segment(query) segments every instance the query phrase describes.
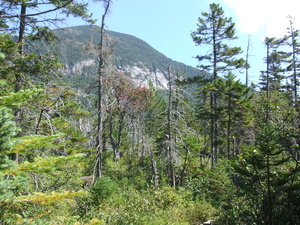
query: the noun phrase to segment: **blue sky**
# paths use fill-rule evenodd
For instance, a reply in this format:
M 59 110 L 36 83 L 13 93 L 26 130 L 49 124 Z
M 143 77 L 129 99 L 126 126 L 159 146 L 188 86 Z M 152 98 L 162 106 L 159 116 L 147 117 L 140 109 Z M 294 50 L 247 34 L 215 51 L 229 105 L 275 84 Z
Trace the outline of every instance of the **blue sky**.
M 250 79 L 256 83 L 260 74 L 260 70 L 264 70 L 263 59 L 265 52 L 263 41 L 265 36 L 273 37 L 285 34 L 288 23 L 287 15 L 295 16 L 300 9 L 300 0 L 247 0 L 188 0 L 184 1 L 180 0 L 114 0 L 113 4 L 110 8 L 110 12 L 106 22 L 107 29 L 119 32 L 133 35 L 145 41 L 153 47 L 171 59 L 196 67 L 198 63 L 194 57 L 201 53 L 201 48 L 193 43 L 190 33 L 195 30 L 198 17 L 201 16 L 201 12 L 208 11 L 210 2 L 220 4 L 224 10 L 227 17 L 232 17 L 236 25 L 237 34 L 240 39 L 236 41 L 232 41 L 231 45 L 241 47 L 246 50 L 249 35 L 251 35 L 250 62 L 252 66 L 250 70 Z M 91 3 L 90 9 L 95 18 L 99 20 L 97 24 L 99 25 L 103 11 L 102 3 Z M 243 80 L 244 75 L 237 72 L 238 77 Z M 79 25 L 77 20 L 75 24 L 70 21 L 69 25 Z
M 197 66 L 197 61 L 192 57 L 198 54 L 190 35 L 191 31 L 195 30 L 197 19 L 201 13 L 209 3 L 209 1 L 189 0 L 185 3 L 181 0 L 115 0 L 111 8 L 106 24 L 108 29 L 115 31 L 133 35 L 145 41 L 153 47 L 167 56 L 173 59 L 193 66 Z M 94 16 L 98 13 L 94 10 Z

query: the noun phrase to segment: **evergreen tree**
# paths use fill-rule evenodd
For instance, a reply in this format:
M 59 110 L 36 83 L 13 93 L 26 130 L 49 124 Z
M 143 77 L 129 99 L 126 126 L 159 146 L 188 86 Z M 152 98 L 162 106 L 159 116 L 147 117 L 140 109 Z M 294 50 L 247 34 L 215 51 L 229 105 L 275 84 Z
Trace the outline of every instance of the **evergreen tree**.
M 284 74 L 285 70 L 284 67 L 284 63 L 287 57 L 281 50 L 280 52 L 280 47 L 282 47 L 285 39 L 268 38 L 268 36 L 265 40 L 266 50 L 266 55 L 265 59 L 266 67 L 266 71 L 262 71 L 262 81 L 260 84 L 262 85 L 261 90 L 266 91 L 268 97 L 270 97 L 270 93 L 276 91 L 282 91 L 283 89 L 283 81 L 285 78 Z
M 19 72 L 31 74 L 47 73 L 47 64 L 34 54 L 22 57 L 18 51 L 18 45 L 7 35 L 1 34 L 0 45 L 1 56 L 0 61 L 1 66 L 0 93 L 0 134 L 0 146 L 1 169 L 0 173 L 1 199 L 0 203 L 1 219 L 4 223 L 15 224 L 17 220 L 21 223 L 40 219 L 39 214 L 44 214 L 47 209 L 43 205 L 59 204 L 64 199 L 70 199 L 75 196 L 81 196 L 85 193 L 80 191 L 82 183 L 77 178 L 82 176 L 86 165 L 86 160 L 80 152 L 85 152 L 86 148 L 82 145 L 87 139 L 81 135 L 80 131 L 72 128 L 76 119 L 86 113 L 77 109 L 81 106 L 70 100 L 73 96 L 71 91 L 56 89 L 38 89 L 34 86 L 34 82 L 29 80 L 31 87 L 14 93 L 14 75 Z M 21 108 L 26 109 L 22 123 L 17 124 L 22 126 L 23 132 L 16 128 L 16 123 L 11 121 L 15 118 L 10 113 L 11 109 Z M 9 156 L 13 154 L 21 156 L 13 163 Z M 31 204 L 38 204 L 34 211 Z M 19 136 L 12 138 L 18 131 Z M 43 224 L 44 217 L 39 221 Z M 48 60 L 50 65 L 53 60 Z M 33 60 L 38 58 L 37 63 Z M 69 175 L 74 174 L 75 178 Z M 75 110 L 75 114 L 70 111 Z
M 243 52 L 240 47 L 231 47 L 225 42 L 237 39 L 235 28 L 235 23 L 232 22 L 232 18 L 227 18 L 224 14 L 224 10 L 217 4 L 214 3 L 210 5 L 209 13 L 203 12 L 201 17 L 199 17 L 197 26 L 198 26 L 197 30 L 192 33 L 192 37 L 194 42 L 199 46 L 206 45 L 209 47 L 208 53 L 204 55 L 198 55 L 197 58 L 201 64 L 199 66 L 203 72 L 212 72 L 212 79 L 216 79 L 218 77 L 223 73 L 232 69 L 243 68 L 246 63 L 242 58 L 238 59 L 234 58 Z
M 293 25 L 294 23 L 293 18 L 289 17 L 290 26 L 288 29 L 288 34 L 284 37 L 285 43 L 291 50 L 283 53 L 290 57 L 286 59 L 287 67 L 286 66 L 286 70 L 288 73 L 287 78 L 291 78 L 291 83 L 293 94 L 293 101 L 295 105 L 297 105 L 298 97 L 298 89 L 299 81 L 298 83 L 299 73 L 299 55 L 300 51 L 299 34 L 299 30 L 296 30 Z
M 298 95 L 299 81 L 299 71 L 300 67 L 299 60 L 300 49 L 299 36 L 299 30 L 294 29 L 294 22 L 293 18 L 289 17 L 288 18 L 290 23 L 290 27 L 288 29 L 288 34 L 284 37 L 285 43 L 285 45 L 289 47 L 290 51 L 283 52 L 287 57 L 286 61 L 287 65 L 286 70 L 288 74 L 287 75 L 287 79 L 290 80 L 290 81 L 287 88 L 291 90 L 289 94 L 291 95 L 290 100 L 291 98 L 291 102 L 298 114 L 294 121 L 294 127 L 297 127 L 296 132 L 297 134 L 300 128 L 300 110 L 298 101 L 299 97 Z M 299 147 L 300 144 L 300 136 L 296 134 L 295 141 Z M 299 150 L 295 149 L 295 154 L 298 159 L 299 159 Z
M 242 84 L 239 80 L 235 80 L 235 75 L 229 74 L 223 78 L 219 78 L 203 86 L 202 91 L 203 98 L 209 102 L 211 97 L 209 94 L 211 90 L 215 91 L 219 101 L 217 107 L 212 110 L 205 104 L 198 103 L 198 107 L 197 108 L 199 120 L 203 123 L 205 128 L 206 121 L 212 117 L 212 113 L 217 112 L 217 119 L 219 126 L 219 133 L 218 144 L 220 147 L 219 156 L 226 156 L 229 158 L 239 153 L 239 149 L 241 144 L 246 141 L 242 134 L 249 128 L 252 119 L 249 110 L 251 106 L 250 100 L 253 96 L 249 94 L 250 88 Z M 208 152 L 204 153 L 208 155 Z
M 227 126 L 226 132 L 227 140 L 227 156 L 229 160 L 231 157 L 239 154 L 241 144 L 245 144 L 246 140 L 242 137 L 250 127 L 253 119 L 249 111 L 251 107 L 251 100 L 254 95 L 250 95 L 250 88 L 242 84 L 239 80 L 235 80 L 235 76 L 231 73 L 225 77 L 224 84 L 223 96 L 222 101 L 223 101 L 226 119 L 224 121 Z
M 7 153 L 11 150 L 12 146 L 12 138 L 16 135 L 17 131 L 16 124 L 12 121 L 13 115 L 11 114 L 11 110 L 0 106 L 0 166 L 0 220 L 3 221 L 5 220 L 6 214 L 10 207 L 10 201 L 12 201 L 19 191 L 23 191 L 27 188 L 22 177 L 16 176 L 10 176 L 8 171 L 15 167 L 14 162 L 8 157 Z
M 291 139 L 287 134 L 286 128 L 275 127 L 270 125 L 262 125 L 260 131 L 257 131 L 255 145 L 244 149 L 239 157 L 239 163 L 234 167 L 240 180 L 239 181 L 242 193 L 241 194 L 245 196 L 246 202 L 249 208 L 248 215 L 244 212 L 244 216 L 240 218 L 240 223 L 260 223 L 272 225 L 278 224 L 295 224 L 299 223 L 299 216 L 294 210 L 299 209 L 299 204 L 291 196 L 298 199 L 295 188 L 299 185 L 299 181 L 295 178 L 299 172 L 297 162 L 292 155 L 294 151 L 291 151 L 292 145 Z
M 51 18 L 51 12 L 58 12 L 65 16 L 69 16 L 80 17 L 87 20 L 91 22 L 90 15 L 87 14 L 87 4 L 74 1 L 34 1 L 30 0 L 14 1 L 4 0 L 6 1 L 1 1 L 0 7 L 2 20 L 3 24 L 2 26 L 6 27 L 6 31 L 10 31 L 10 27 L 15 27 L 14 23 L 18 22 L 18 35 L 17 42 L 19 43 L 18 47 L 20 55 L 25 55 L 25 38 L 28 42 L 29 39 L 34 40 L 44 40 L 48 42 L 53 40 L 54 36 L 50 29 L 51 25 L 63 19 L 58 17 Z M 17 73 L 15 75 L 15 87 L 16 91 L 23 89 L 24 75 Z M 46 5 L 49 9 L 42 10 Z M 17 111 L 18 117 L 20 117 L 19 113 L 21 112 Z
M 151 167 L 152 171 L 151 180 L 156 188 L 158 187 L 159 181 L 163 181 L 164 169 L 161 165 L 165 166 L 166 157 L 162 157 L 162 153 L 164 148 L 164 144 L 166 139 L 165 123 L 165 114 L 167 110 L 167 102 L 166 98 L 165 93 L 160 90 L 155 89 L 150 82 L 150 87 L 151 93 L 149 105 L 145 110 L 141 118 L 142 120 L 141 124 L 142 130 L 142 148 L 148 149 L 150 158 Z
M 211 80 L 217 79 L 221 74 L 234 68 L 243 68 L 246 62 L 242 59 L 236 59 L 235 57 L 243 52 L 240 47 L 231 47 L 225 42 L 236 39 L 234 25 L 231 18 L 225 17 L 223 9 L 217 4 L 214 3 L 210 5 L 209 13 L 203 12 L 201 17 L 198 19 L 197 30 L 191 34 L 195 43 L 200 46 L 204 45 L 208 45 L 209 49 L 208 53 L 204 55 L 198 55 L 197 58 L 201 63 L 199 66 L 203 72 L 212 72 Z M 219 125 L 217 120 L 218 114 L 216 110 L 218 107 L 218 98 L 217 94 L 214 90 L 210 90 L 210 108 L 212 111 L 210 119 L 210 138 L 211 144 L 210 144 L 212 159 L 212 163 L 216 162 L 219 150 L 218 141 L 218 127 Z

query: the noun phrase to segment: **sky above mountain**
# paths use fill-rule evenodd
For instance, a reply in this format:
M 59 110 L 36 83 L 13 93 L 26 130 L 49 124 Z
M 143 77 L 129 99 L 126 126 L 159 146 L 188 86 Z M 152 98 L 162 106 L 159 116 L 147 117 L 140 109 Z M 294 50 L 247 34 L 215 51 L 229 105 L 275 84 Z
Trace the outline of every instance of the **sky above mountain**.
M 254 0 L 248 1 L 244 0 L 186 0 L 188 1 L 177 0 L 115 0 L 110 8 L 110 11 L 106 21 L 107 29 L 133 35 L 145 41 L 153 47 L 167 56 L 172 59 L 196 67 L 198 63 L 194 57 L 199 54 L 203 53 L 200 47 L 195 45 L 192 40 L 190 34 L 197 29 L 196 23 L 202 12 L 207 12 L 211 3 L 217 3 L 223 8 L 227 17 L 231 17 L 236 24 L 237 34 L 240 40 L 232 41 L 232 45 L 241 47 L 246 51 L 249 36 L 250 34 L 250 62 L 252 66 L 250 70 L 250 77 L 252 81 L 257 82 L 261 70 L 264 70 L 263 58 L 265 54 L 265 48 L 263 44 L 263 39 L 267 36 L 271 37 L 284 35 L 289 25 L 288 15 L 295 17 L 295 26 L 299 28 L 300 19 L 296 12 L 300 10 L 300 0 Z M 93 13 L 94 17 L 99 20 L 98 25 L 100 24 L 102 12 L 103 12 L 102 3 L 91 3 L 90 9 Z M 238 77 L 243 79 L 243 75 L 238 73 Z M 69 25 L 79 25 L 73 23 Z

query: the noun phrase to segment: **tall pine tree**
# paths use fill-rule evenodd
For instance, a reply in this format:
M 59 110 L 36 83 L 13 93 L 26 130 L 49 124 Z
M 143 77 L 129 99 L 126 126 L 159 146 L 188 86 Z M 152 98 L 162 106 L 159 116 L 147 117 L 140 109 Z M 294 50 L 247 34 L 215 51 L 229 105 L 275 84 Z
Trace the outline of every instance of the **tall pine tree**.
M 225 17 L 223 9 L 217 4 L 214 3 L 210 5 L 209 12 L 203 12 L 201 17 L 199 17 L 197 26 L 198 26 L 197 30 L 191 33 L 194 42 L 200 46 L 208 46 L 208 50 L 206 54 L 196 56 L 200 63 L 199 68 L 200 66 L 202 72 L 206 72 L 213 73 L 209 81 L 213 81 L 229 70 L 245 67 L 245 60 L 235 58 L 242 53 L 241 47 L 230 47 L 227 43 L 229 41 L 237 39 L 235 29 L 235 25 L 232 21 L 232 18 Z M 210 123 L 210 146 L 212 158 L 212 163 L 216 162 L 218 156 L 219 148 L 218 144 L 219 140 L 218 128 L 219 124 L 218 117 L 216 109 L 218 108 L 218 95 L 214 90 L 210 90 L 210 108 L 211 112 Z

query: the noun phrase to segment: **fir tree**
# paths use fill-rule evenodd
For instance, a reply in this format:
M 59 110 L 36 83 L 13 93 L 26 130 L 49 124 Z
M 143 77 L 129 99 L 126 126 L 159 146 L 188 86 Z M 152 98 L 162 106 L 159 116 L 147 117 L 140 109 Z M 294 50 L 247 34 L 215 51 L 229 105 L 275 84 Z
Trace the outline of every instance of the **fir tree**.
M 246 62 L 242 59 L 236 59 L 236 56 L 242 53 L 241 47 L 231 47 L 225 42 L 236 39 L 234 24 L 231 18 L 225 17 L 223 9 L 217 4 L 214 3 L 210 5 L 209 13 L 203 12 L 201 17 L 199 17 L 196 31 L 192 33 L 192 37 L 195 43 L 200 46 L 205 45 L 209 47 L 208 53 L 204 55 L 198 55 L 197 58 L 201 63 L 199 66 L 203 72 L 211 72 L 212 74 L 211 79 L 212 81 L 218 78 L 221 74 L 234 68 L 243 68 Z M 217 160 L 219 150 L 218 141 L 219 131 L 218 127 L 219 125 L 217 120 L 218 114 L 216 110 L 218 107 L 218 95 L 214 90 L 210 90 L 210 108 L 212 112 L 210 119 L 210 144 L 212 159 L 212 163 L 216 162 Z

